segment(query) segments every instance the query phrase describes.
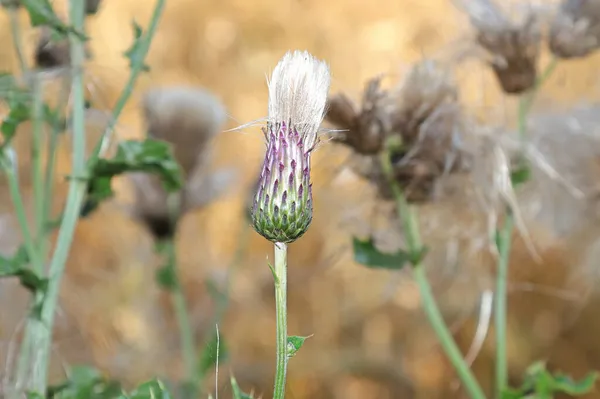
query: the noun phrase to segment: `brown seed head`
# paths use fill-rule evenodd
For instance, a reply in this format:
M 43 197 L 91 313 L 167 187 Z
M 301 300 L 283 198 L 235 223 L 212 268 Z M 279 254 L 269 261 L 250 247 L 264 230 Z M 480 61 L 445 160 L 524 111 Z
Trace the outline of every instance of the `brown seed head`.
M 365 90 L 362 107 L 359 112 L 348 98 L 342 94 L 330 99 L 330 109 L 327 119 L 337 127 L 349 129 L 338 140 L 353 148 L 357 154 L 369 157 L 356 172 L 376 184 L 383 198 L 391 198 L 390 186 L 383 175 L 378 158 L 384 148 L 384 143 L 388 140 L 393 140 L 398 144 L 392 155 L 392 161 L 395 179 L 403 188 L 410 201 L 423 201 L 431 198 L 436 183 L 443 174 L 456 171 L 463 165 L 464 155 L 458 146 L 466 125 L 463 120 L 462 112 L 458 100 L 458 91 L 456 85 L 445 70 L 432 61 L 426 60 L 414 66 L 402 83 L 389 91 L 384 91 L 379 88 L 380 79 L 376 78 L 370 81 Z
M 209 91 L 187 87 L 171 87 L 154 89 L 148 92 L 143 99 L 143 111 L 147 123 L 149 136 L 158 139 L 166 141 L 173 145 L 174 153 L 185 174 L 189 175 L 206 154 L 207 145 L 220 130 L 226 119 L 226 112 L 222 104 Z
M 558 57 L 567 59 L 585 57 L 600 47 L 600 0 L 564 0 L 558 9 L 555 17 L 550 26 L 549 37 L 549 47 L 551 52 Z
M 42 27 L 40 30 L 40 38 L 39 38 L 35 53 L 35 62 L 38 67 L 45 68 L 53 68 L 62 66 L 66 66 L 70 64 L 70 47 L 68 39 L 61 39 L 57 41 L 52 41 L 51 38 L 52 32 L 50 28 L 46 27 Z
M 356 152 L 365 155 L 377 154 L 382 150 L 385 137 L 391 131 L 390 117 L 380 103 L 387 94 L 380 89 L 380 78 L 373 78 L 367 84 L 363 96 L 360 110 L 345 94 L 340 93 L 328 98 L 328 111 L 325 119 L 344 131 L 334 139 L 349 146 Z
M 230 172 L 213 174 L 204 169 L 208 161 L 210 142 L 220 130 L 225 121 L 226 113 L 222 104 L 209 91 L 187 87 L 154 88 L 144 96 L 143 109 L 148 128 L 148 135 L 153 138 L 166 141 L 172 144 L 175 157 L 185 174 L 186 184 L 181 195 L 169 197 L 156 176 L 141 174 L 132 174 L 131 178 L 134 185 L 136 202 L 134 212 L 137 217 L 146 223 L 158 239 L 173 233 L 171 219 L 174 215 L 170 214 L 169 201 L 173 201 L 179 210 L 179 215 L 206 204 L 223 192 L 223 187 L 229 185 L 232 176 Z
M 488 52 L 491 57 L 490 64 L 504 92 L 508 94 L 519 94 L 532 88 L 535 84 L 537 76 L 536 64 L 539 56 L 541 41 L 541 28 L 536 14 L 532 11 L 528 11 L 521 22 L 513 22 L 490 0 L 472 0 L 465 9 L 476 32 L 476 40 L 481 47 Z

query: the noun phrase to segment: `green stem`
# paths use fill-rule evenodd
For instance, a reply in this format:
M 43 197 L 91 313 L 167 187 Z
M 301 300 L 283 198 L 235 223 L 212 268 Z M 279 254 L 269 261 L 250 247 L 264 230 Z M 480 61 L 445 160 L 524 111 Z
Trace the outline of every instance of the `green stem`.
M 13 44 L 17 57 L 19 64 L 20 70 L 24 76 L 28 71 L 28 67 L 25 58 L 23 48 L 20 25 L 18 8 L 13 7 L 9 7 L 8 11 L 10 22 L 11 33 L 13 40 Z
M 153 38 L 158 26 L 159 21 L 165 5 L 165 0 L 157 0 L 147 32 L 145 32 L 139 42 L 139 49 L 141 56 L 135 60 L 131 67 L 131 73 L 121 95 L 117 101 L 112 115 L 104 131 L 102 139 L 95 148 L 90 162 L 92 162 L 105 151 L 108 146 L 114 128 L 119 116 L 126 104 L 134 88 L 138 76 L 144 69 L 144 59 L 150 47 Z
M 31 152 L 32 164 L 33 195 L 34 199 L 34 217 L 36 226 L 35 237 L 28 232 L 29 238 L 32 242 L 33 250 L 35 253 L 34 257 L 31 257 L 33 270 L 40 276 L 44 276 L 44 266 L 46 258 L 46 254 L 44 245 L 45 241 L 44 221 L 43 214 L 44 198 L 41 189 L 43 182 L 41 179 L 42 175 L 41 155 L 40 150 L 42 138 L 44 117 L 43 112 L 43 96 L 41 91 L 39 79 L 34 76 L 33 89 L 33 105 L 32 109 L 33 129 L 33 136 Z M 39 323 L 32 321 L 25 327 L 17 365 L 17 373 L 15 385 L 21 388 L 26 382 L 31 352 L 31 342 L 32 336 L 36 334 L 32 329 L 39 328 Z M 19 218 L 19 224 L 26 223 L 23 219 L 24 215 Z M 18 191 L 18 185 L 15 180 L 16 188 L 14 189 Z
M 83 78 L 83 68 L 85 56 L 83 45 L 80 39 L 73 34 L 70 38 L 71 64 L 73 71 L 72 87 L 71 91 L 73 103 L 72 114 L 73 150 L 73 172 L 66 204 L 54 253 L 49 268 L 49 283 L 42 311 L 42 322 L 45 328 L 44 333 L 40 335 L 36 344 L 37 351 L 32 376 L 34 390 L 41 393 L 46 390 L 49 355 L 55 311 L 57 306 L 59 289 L 81 207 L 87 190 L 85 152 L 85 104 Z M 91 159 L 90 163 L 97 159 L 105 143 L 131 94 L 137 77 L 143 69 L 145 56 L 156 31 L 160 17 L 164 8 L 165 0 L 157 0 L 150 25 L 141 43 L 142 50 L 132 66 L 130 77 L 113 111 L 111 120 L 104 133 L 103 139 L 99 142 Z M 70 20 L 74 28 L 79 31 L 84 31 L 85 4 L 81 1 L 71 0 L 70 5 Z
M 44 196 L 44 174 L 41 153 L 41 149 L 43 140 L 44 114 L 43 110 L 44 104 L 40 78 L 35 75 L 34 80 L 33 119 L 33 137 L 31 150 L 32 164 L 33 195 L 34 199 L 34 213 L 36 225 L 36 230 L 35 234 L 37 246 L 41 260 L 45 262 L 46 252 L 46 233 L 45 202 L 49 199 Z M 39 264 L 37 273 L 43 273 L 44 269 L 44 264 Z
M 428 319 L 444 351 L 456 370 L 466 390 L 472 399 L 485 399 L 485 395 L 464 359 L 449 330 L 439 310 L 434 297 L 423 266 L 422 264 L 416 264 L 413 269 L 413 274 L 419 288 L 420 293 L 423 306 Z
M 190 389 L 189 398 L 197 398 L 199 386 L 197 371 L 197 356 L 192 325 L 190 321 L 183 288 L 177 270 L 177 264 L 175 244 L 172 238 L 167 243 L 167 266 L 173 279 L 174 285 L 171 291 L 174 309 L 178 324 L 180 337 L 181 353 L 184 362 L 188 384 Z
M 287 367 L 288 358 L 287 353 L 287 244 L 283 243 L 274 243 L 274 269 L 276 312 L 276 349 L 277 357 L 273 399 L 283 399 L 285 396 L 285 391 Z
M 215 315 L 211 324 L 209 325 L 219 325 L 224 316 L 229 304 L 232 276 L 242 261 L 248 246 L 248 243 L 252 229 L 250 224 L 243 223 L 238 237 L 238 244 L 232 261 L 228 268 L 228 272 L 224 286 L 224 292 L 220 292 L 215 296 L 216 306 Z M 204 348 L 213 343 L 214 337 L 211 333 L 204 339 Z M 202 374 L 198 374 L 199 388 L 199 392 L 204 393 L 202 384 L 205 376 Z
M 11 199 L 14 205 L 18 223 L 19 223 L 22 233 L 25 247 L 33 269 L 37 271 L 39 263 L 38 254 L 36 249 L 34 240 L 29 228 L 23 201 L 19 186 L 17 168 L 15 164 L 16 160 L 5 160 L 4 169 L 7 177 Z M 28 324 L 25 328 L 16 369 L 17 370 L 14 395 L 19 395 L 20 390 L 24 387 L 27 381 L 29 361 L 31 352 L 31 347 L 32 331 Z
M 494 304 L 494 317 L 496 341 L 496 364 L 495 375 L 496 397 L 500 399 L 504 390 L 508 387 L 507 340 L 507 283 L 512 232 L 514 228 L 514 217 L 511 210 L 507 209 L 506 219 L 502 228 L 499 232 L 497 244 L 498 254 L 496 288 Z M 527 118 L 539 90 L 542 85 L 553 73 L 557 65 L 557 58 L 552 58 L 537 80 L 533 89 L 519 98 L 517 128 L 523 151 L 521 161 L 525 163 L 525 150 L 527 131 Z
M 41 262 L 35 245 L 35 241 L 29 227 L 23 200 L 19 185 L 16 158 L 11 159 L 4 159 L 3 164 L 4 162 L 3 168 L 7 177 L 11 199 L 15 208 L 15 213 L 23 235 L 24 245 L 31 263 L 36 271 Z M 9 150 L 12 155 L 3 155 L 6 157 L 14 157 L 14 149 Z
M 511 239 L 514 222 L 512 214 L 508 213 L 503 227 L 498 236 L 497 244 L 499 255 L 497 271 L 495 303 L 494 313 L 495 317 L 494 321 L 496 328 L 496 397 L 499 399 L 502 397 L 502 393 L 508 385 L 508 374 L 506 345 L 507 339 L 506 333 L 507 317 L 507 288 L 508 272 L 511 244 Z
M 472 399 L 485 399 L 485 395 L 481 387 L 464 359 L 445 322 L 437 305 L 425 272 L 423 264 L 419 261 L 413 264 L 413 273 L 419 288 L 424 311 L 445 353 L 451 362 L 463 384 Z M 420 259 L 424 253 L 419 231 L 416 213 L 408 203 L 400 187 L 394 178 L 390 150 L 385 150 L 380 159 L 383 172 L 392 190 L 398 209 L 398 215 L 402 222 L 408 250 L 413 260 Z
M 52 222 L 52 210 L 54 194 L 54 176 L 58 143 L 59 139 L 60 131 L 58 126 L 53 126 L 51 130 L 46 149 L 47 155 L 47 159 L 44 180 L 44 187 L 43 191 L 44 195 L 44 207 L 43 212 L 45 223 L 44 228 L 48 231 L 48 223 Z M 45 234 L 45 248 L 46 254 L 48 249 L 47 243 L 49 237 Z
M 49 266 L 49 282 L 43 307 L 41 317 L 43 328 L 40 334 L 36 334 L 39 341 L 36 344 L 37 351 L 34 358 L 34 369 L 32 375 L 33 388 L 35 392 L 42 393 L 46 391 L 55 310 L 58 302 L 58 295 L 66 263 L 73 239 L 76 225 L 87 186 L 85 178 L 86 164 L 85 104 L 83 70 L 85 58 L 84 45 L 80 38 L 70 35 L 71 66 L 73 75 L 71 84 L 72 104 L 72 128 L 73 144 L 71 180 L 64 213 L 57 240 L 56 248 Z M 70 21 L 74 29 L 84 32 L 85 6 L 84 2 L 71 0 L 69 4 Z

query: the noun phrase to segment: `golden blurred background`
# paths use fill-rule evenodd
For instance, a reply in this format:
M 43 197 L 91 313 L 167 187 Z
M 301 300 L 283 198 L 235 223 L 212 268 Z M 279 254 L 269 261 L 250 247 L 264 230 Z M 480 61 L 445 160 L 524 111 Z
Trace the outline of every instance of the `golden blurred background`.
M 223 129 L 230 129 L 267 116 L 266 77 L 288 49 L 305 49 L 330 63 L 333 79 L 330 93 L 344 92 L 358 100 L 368 79 L 383 74 L 386 84 L 399 81 L 413 63 L 431 56 L 452 60 L 453 55 L 474 47 L 466 19 L 450 0 L 329 0 L 168 0 L 147 61 L 152 71 L 141 76 L 116 128 L 118 139 L 144 137 L 146 128 L 139 103 L 147 89 L 177 85 L 200 86 L 210 90 L 226 105 L 228 120 Z M 380 229 L 385 209 L 369 185 L 344 167 L 350 153 L 346 147 L 324 142 L 314 155 L 315 218 L 309 232 L 291 247 L 289 265 L 289 334 L 313 335 L 289 364 L 288 395 L 290 399 L 460 398 L 465 396 L 421 312 L 418 293 L 409 273 L 365 269 L 352 261 L 351 236 Z M 63 285 L 53 350 L 52 379 L 61 380 L 67 364 L 91 364 L 131 385 L 156 375 L 171 380 L 184 378 L 175 321 L 169 299 L 157 288 L 154 275 L 161 262 L 154 252 L 151 234 L 127 212 L 132 200 L 131 182 L 121 178 L 116 185 L 116 197 L 78 225 Z M 237 179 L 216 201 L 186 215 L 177 232 L 177 252 L 198 343 L 214 332 L 215 303 L 207 288 L 208 281 L 218 285 L 230 278 L 230 305 L 218 329 L 229 350 L 229 360 L 220 366 L 219 396 L 229 398 L 228 377 L 233 373 L 244 390 L 270 398 L 275 361 L 275 325 L 272 277 L 266 263 L 272 256 L 272 245 L 250 229 L 243 214 L 263 156 L 264 141 L 259 126 L 219 133 L 214 144 L 211 172 L 233 167 Z M 511 381 L 517 385 L 527 366 L 537 360 L 547 360 L 551 367 L 581 377 L 588 370 L 600 367 L 600 327 L 594 305 L 599 304 L 594 247 L 600 232 L 596 218 L 580 218 L 570 234 L 560 235 L 547 224 L 531 222 L 530 234 L 544 260 L 536 263 L 522 238 L 516 234 L 512 256 L 509 307 L 509 357 Z M 465 354 L 472 346 L 481 317 L 479 309 L 493 286 L 494 259 L 486 252 L 486 216 L 459 197 L 420 206 L 424 240 L 432 249 L 427 265 L 445 316 Z M 111 110 L 128 76 L 128 64 L 123 54 L 133 40 L 132 20 L 146 27 L 155 2 L 144 0 L 103 0 L 97 14 L 88 18 L 90 60 L 85 73 L 89 97 L 98 110 Z M 455 68 L 462 101 L 479 120 L 513 127 L 517 102 L 502 94 L 491 72 L 480 58 L 472 57 Z M 543 90 L 537 109 L 563 110 L 579 102 L 588 103 L 596 100 L 600 57 L 562 63 Z M 24 318 L 27 295 L 13 281 L 0 284 L 0 335 L 5 372 L 10 372 L 12 349 Z M 19 232 L 5 186 L 1 189 L 0 249 L 7 253 L 19 245 Z M 473 361 L 473 368 L 487 390 L 492 387 L 494 355 L 492 328 Z M 0 70 L 17 73 L 18 67 L 6 13 L 0 13 Z M 61 149 L 57 174 L 56 209 L 64 202 L 67 186 L 63 179 L 71 167 L 67 142 Z M 27 57 L 32 64 L 40 33 L 20 14 Z M 27 154 L 28 125 L 22 127 L 16 144 L 19 153 Z M 54 0 L 56 11 L 66 17 L 66 0 Z M 21 182 L 28 203 L 32 192 L 26 177 Z M 571 200 L 556 213 L 583 206 Z M 99 135 L 93 120 L 88 125 L 91 139 Z M 27 155 L 22 157 L 22 175 L 28 174 Z M 394 239 L 388 229 L 377 234 Z M 205 383 L 214 391 L 212 374 Z M 565 148 L 565 157 L 578 156 Z

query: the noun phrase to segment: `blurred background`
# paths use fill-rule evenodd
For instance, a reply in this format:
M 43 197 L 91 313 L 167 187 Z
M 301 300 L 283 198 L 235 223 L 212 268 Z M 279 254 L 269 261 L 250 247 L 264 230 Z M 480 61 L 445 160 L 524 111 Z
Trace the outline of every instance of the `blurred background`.
M 265 148 L 259 123 L 234 131 L 225 131 L 267 116 L 266 78 L 286 50 L 305 49 L 329 63 L 332 74 L 331 94 L 342 92 L 359 102 L 367 80 L 380 75 L 385 86 L 398 84 L 413 64 L 427 58 L 438 58 L 456 75 L 462 104 L 475 121 L 509 131 L 516 125 L 516 100 L 503 94 L 482 56 L 478 56 L 467 19 L 450 0 L 328 0 L 168 0 L 147 61 L 151 71 L 141 76 L 116 128 L 117 139 L 145 137 L 147 126 L 142 109 L 143 95 L 150 89 L 178 86 L 204 87 L 224 104 L 228 118 L 211 145 L 205 175 L 231 171 L 229 178 L 216 181 L 220 195 L 186 214 L 176 233 L 176 250 L 198 344 L 215 333 L 216 302 L 211 287 L 228 288 L 229 304 L 218 327 L 229 358 L 220 364 L 219 395 L 229 397 L 228 377 L 233 373 L 243 389 L 270 398 L 275 361 L 275 325 L 272 277 L 266 262 L 272 258 L 272 245 L 252 230 L 245 216 Z M 371 270 L 353 263 L 351 237 L 373 235 L 385 245 L 398 237 L 388 216 L 391 206 L 380 199 L 374 188 L 350 169 L 353 158 L 348 148 L 324 139 L 314 155 L 313 170 L 315 213 L 309 233 L 289 247 L 289 334 L 313 335 L 289 364 L 288 393 L 289 399 L 465 398 L 421 310 L 419 295 L 408 271 Z M 91 364 L 130 385 L 155 376 L 171 380 L 184 378 L 177 328 L 169 299 L 157 286 L 154 276 L 162 261 L 155 253 L 152 233 L 132 215 L 135 192 L 131 178 L 115 181 L 116 196 L 78 225 L 62 288 L 53 352 L 52 379 L 60 381 L 68 364 Z M 520 197 L 530 239 L 515 234 L 509 289 L 509 358 L 511 383 L 518 384 L 528 365 L 537 360 L 547 360 L 551 368 L 582 377 L 589 369 L 600 368 L 596 242 L 600 234 L 593 194 L 586 201 L 555 192 L 540 182 Z M 459 343 L 486 389 L 492 387 L 494 356 L 493 327 L 485 328 L 494 279 L 494 258 L 488 253 L 487 212 L 477 210 L 466 186 L 458 185 L 453 195 L 419 205 L 424 241 L 432 248 L 427 265 L 439 304 Z M 598 96 L 598 55 L 561 64 L 539 95 L 531 125 L 534 132 L 552 133 L 547 152 L 593 193 L 600 161 L 597 141 L 590 139 L 600 120 L 599 112 L 574 112 L 576 106 L 593 107 Z M 147 27 L 154 4 L 147 0 L 103 0 L 96 15 L 88 17 L 89 54 L 86 76 L 87 95 L 100 118 L 113 106 L 128 77 L 128 64 L 123 54 L 133 40 L 132 20 Z M 27 294 L 12 280 L 0 282 L 0 375 L 9 374 L 27 305 Z M 0 250 L 11 254 L 21 241 L 5 182 L 0 188 Z M 6 13 L 0 13 L 0 70 L 17 74 L 18 66 Z M 68 138 L 60 149 L 56 183 L 56 210 L 65 200 L 70 162 Z M 27 59 L 33 64 L 45 32 L 31 28 L 25 12 L 20 15 Z M 24 125 L 16 142 L 18 153 L 27 154 L 29 126 Z M 90 116 L 87 134 L 97 138 L 102 124 Z M 567 132 L 583 128 L 586 140 L 575 144 L 577 138 L 565 139 Z M 27 203 L 31 201 L 31 184 L 25 177 L 21 180 Z M 54 0 L 58 14 L 66 18 L 66 0 Z M 50 84 L 48 98 L 56 98 L 62 87 Z M 22 156 L 22 172 L 27 175 L 28 156 Z M 529 251 L 533 241 L 540 258 Z M 212 374 L 205 383 L 214 391 Z M 549 58 L 543 52 L 540 65 Z

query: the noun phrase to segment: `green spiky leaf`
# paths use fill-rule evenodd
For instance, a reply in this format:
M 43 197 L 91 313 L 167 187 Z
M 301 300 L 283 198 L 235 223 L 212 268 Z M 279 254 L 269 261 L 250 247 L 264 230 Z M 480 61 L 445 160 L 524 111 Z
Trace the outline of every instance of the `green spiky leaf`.
M 113 193 L 111 183 L 113 177 L 130 172 L 144 172 L 154 174 L 160 177 L 164 188 L 168 192 L 174 192 L 180 190 L 184 184 L 180 168 L 173 156 L 171 146 L 163 141 L 147 139 L 142 141 L 130 140 L 120 143 L 114 157 L 109 159 L 99 159 L 93 163 L 90 173 L 86 205 L 88 213 L 97 207 L 101 201 L 111 197 Z
M 12 257 L 8 257 L 0 256 L 0 278 L 17 278 L 22 286 L 32 294 L 34 299 L 30 315 L 31 317 L 39 320 L 41 317 L 41 312 L 44 299 L 48 284 L 48 279 L 38 275 L 35 271 L 28 267 L 30 260 L 25 247 L 21 246 Z
M 310 336 L 288 336 L 287 339 L 287 354 L 288 358 L 290 358 L 296 355 L 296 354 L 300 349 L 308 338 L 312 337 L 312 335 Z
M 231 382 L 232 389 L 233 395 L 233 399 L 254 399 L 252 395 L 244 393 L 240 388 L 234 376 L 231 376 L 230 380 Z
M 221 334 L 217 336 L 216 331 L 205 344 L 204 348 L 199 358 L 198 369 L 199 376 L 205 376 L 216 364 L 217 358 L 220 364 L 228 359 L 229 354 L 227 345 Z
M 578 381 L 562 373 L 557 373 L 553 374 L 547 370 L 546 365 L 542 362 L 536 362 L 528 368 L 525 379 L 521 387 L 514 389 L 510 389 L 503 392 L 502 399 L 546 398 L 550 399 L 557 394 L 566 394 L 574 397 L 584 395 L 593 390 L 599 375 L 597 372 L 588 373 L 585 377 Z
M 381 252 L 375 247 L 373 239 L 361 240 L 357 238 L 353 238 L 353 250 L 355 263 L 356 262 L 370 268 L 378 268 L 399 270 L 404 267 L 406 263 L 410 263 L 411 259 L 410 254 L 403 250 L 398 250 L 397 252 L 389 254 Z
M 125 56 L 129 59 L 131 69 L 132 67 L 142 64 L 142 71 L 148 71 L 151 69 L 144 62 L 146 51 L 144 47 L 144 39 L 145 41 L 144 33 L 140 25 L 135 21 L 133 21 L 132 24 L 134 35 L 134 40 L 130 48 L 125 52 Z
M 121 385 L 116 381 L 105 378 L 100 372 L 93 368 L 85 366 L 73 366 L 68 372 L 68 377 L 66 381 L 54 386 L 49 387 L 47 393 L 47 399 L 82 399 L 86 398 L 103 399 L 113 399 L 119 397 L 122 393 Z
M 163 289 L 167 291 L 172 292 L 177 288 L 177 282 L 175 272 L 172 267 L 167 265 L 160 268 L 156 271 L 156 280 L 159 286 Z
M 515 169 L 511 171 L 511 182 L 514 187 L 516 187 L 525 183 L 530 180 L 531 176 L 531 168 L 529 164 L 525 161 L 521 161 Z
M 7 116 L 3 120 L 0 126 L 0 131 L 4 140 L 1 147 L 7 146 L 13 139 L 20 124 L 30 119 L 30 107 L 25 98 L 19 95 L 12 95 L 9 99 L 8 104 L 10 109 Z
M 127 396 L 125 397 L 128 399 L 170 399 L 172 398 L 165 385 L 160 381 L 155 379 L 142 384 L 136 389 Z
M 30 19 L 31 25 L 35 27 L 42 26 L 48 26 L 52 28 L 54 33 L 63 37 L 69 34 L 74 34 L 81 40 L 87 40 L 87 39 L 84 33 L 78 31 L 71 26 L 62 21 L 55 12 L 49 0 L 20 0 L 22 6 L 26 9 Z

